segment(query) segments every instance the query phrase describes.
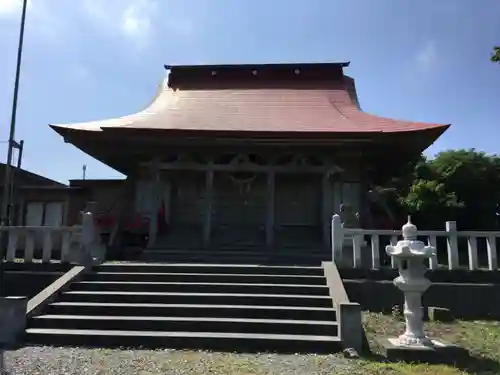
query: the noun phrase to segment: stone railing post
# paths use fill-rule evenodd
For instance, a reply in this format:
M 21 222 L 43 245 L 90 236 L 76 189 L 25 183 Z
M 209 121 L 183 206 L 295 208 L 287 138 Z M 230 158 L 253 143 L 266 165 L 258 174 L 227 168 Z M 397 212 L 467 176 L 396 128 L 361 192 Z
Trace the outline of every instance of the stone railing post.
M 494 271 L 492 270 L 497 270 L 498 266 L 497 250 L 496 243 L 496 236 L 494 235 L 490 235 L 486 238 L 487 246 L 487 247 L 488 269 Z
M 14 262 L 16 258 L 16 254 L 18 246 L 18 243 L 20 232 L 17 228 L 6 228 L 6 230 L 1 234 L 8 236 L 8 241 L 6 257 L 6 262 Z
M 64 230 L 61 235 L 61 246 L 60 257 L 61 263 L 69 263 L 71 260 L 71 242 L 72 236 L 74 232 L 73 230 Z M 79 228 L 75 226 L 74 226 L 73 228 Z
M 469 236 L 467 239 L 468 247 L 468 258 L 469 270 L 475 270 L 479 267 L 478 256 L 477 241 L 477 237 L 473 236 Z
M 25 232 L 25 245 L 23 257 L 25 263 L 32 263 L 34 258 L 34 253 L 36 241 L 36 230 L 30 229 L 28 228 Z
M 446 221 L 447 242 L 448 270 L 454 270 L 459 268 L 458 244 L 457 229 L 456 222 L 452 221 Z
M 342 261 L 344 236 L 343 229 L 340 216 L 336 213 L 332 218 L 331 232 L 332 254 L 332 259 L 334 263 L 340 264 Z
M 50 263 L 52 257 L 53 243 L 53 232 L 51 228 L 47 226 L 47 229 L 44 229 L 43 233 L 43 237 L 42 258 L 42 262 L 45 263 Z
M 371 252 L 372 258 L 371 265 L 372 269 L 379 269 L 380 267 L 380 252 L 379 248 L 380 248 L 379 240 L 379 236 L 377 235 L 371 235 Z
M 88 202 L 85 211 L 81 213 L 82 217 L 81 244 L 85 258 L 84 262 L 100 263 L 105 260 L 106 246 L 102 241 L 95 219 L 95 212 L 96 207 L 94 202 Z

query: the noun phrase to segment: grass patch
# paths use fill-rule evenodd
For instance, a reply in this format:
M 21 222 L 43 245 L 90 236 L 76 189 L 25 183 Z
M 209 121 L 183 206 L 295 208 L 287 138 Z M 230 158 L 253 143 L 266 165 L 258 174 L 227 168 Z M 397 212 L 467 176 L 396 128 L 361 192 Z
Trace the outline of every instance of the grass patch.
M 455 364 L 437 365 L 398 363 L 389 363 L 381 361 L 380 350 L 374 338 L 382 336 L 396 337 L 404 331 L 404 322 L 402 317 L 396 314 L 387 315 L 365 312 L 363 316 L 363 322 L 370 347 L 375 356 L 370 360 L 363 360 L 362 366 L 366 374 L 383 375 L 401 374 L 406 375 L 459 375 L 466 374 L 485 375 L 500 374 L 500 322 L 488 321 L 458 321 L 451 323 L 426 322 L 426 330 L 428 336 L 459 345 L 469 350 L 470 358 L 459 358 Z

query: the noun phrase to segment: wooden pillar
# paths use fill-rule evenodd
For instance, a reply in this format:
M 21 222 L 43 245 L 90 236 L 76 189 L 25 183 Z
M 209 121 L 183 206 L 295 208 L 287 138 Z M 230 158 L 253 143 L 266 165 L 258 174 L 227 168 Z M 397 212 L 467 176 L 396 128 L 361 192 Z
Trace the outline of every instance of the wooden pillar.
M 371 223 L 371 218 L 370 201 L 368 198 L 368 194 L 370 186 L 367 175 L 364 173 L 361 174 L 359 194 L 360 194 L 359 200 L 360 204 L 360 210 L 361 221 L 366 224 Z
M 332 188 L 330 181 L 330 175 L 328 172 L 324 172 L 322 178 L 322 204 L 321 209 L 322 221 L 321 219 L 322 226 L 323 240 L 325 247 L 330 248 L 331 244 L 331 232 L 330 227 L 333 213 L 332 207 L 333 205 Z
M 271 248 L 274 244 L 275 226 L 275 172 L 271 170 L 267 172 L 267 206 L 266 229 L 266 245 Z
M 205 215 L 203 229 L 203 243 L 205 247 L 208 247 L 210 244 L 212 228 L 212 218 L 213 196 L 213 189 L 214 171 L 210 166 L 206 171 L 205 190 Z
M 150 166 L 150 187 L 147 195 L 148 203 L 148 207 L 150 222 L 149 234 L 148 247 L 151 247 L 155 242 L 157 237 L 158 227 L 158 211 L 159 207 L 158 205 L 159 201 L 158 197 L 160 192 L 160 176 L 159 165 L 157 160 L 153 160 Z
M 370 189 L 370 176 L 368 171 L 366 168 L 367 164 L 365 161 L 366 159 L 363 153 L 360 164 L 360 174 L 359 172 L 360 180 L 359 198 L 360 206 L 360 210 L 361 221 L 366 224 L 370 223 L 370 227 L 372 223 L 371 212 L 371 203 L 368 196 L 368 193 Z

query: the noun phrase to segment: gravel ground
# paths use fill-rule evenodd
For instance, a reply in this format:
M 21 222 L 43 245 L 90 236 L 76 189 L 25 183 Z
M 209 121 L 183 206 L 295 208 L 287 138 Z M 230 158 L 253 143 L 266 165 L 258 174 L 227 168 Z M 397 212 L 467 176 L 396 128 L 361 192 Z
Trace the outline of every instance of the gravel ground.
M 153 374 L 172 375 L 196 374 L 203 375 L 207 374 L 248 375 L 252 374 L 281 375 L 313 375 L 334 374 L 338 375 L 347 374 L 351 375 L 362 374 L 356 370 L 356 362 L 344 358 L 340 354 L 326 356 L 314 355 L 289 355 L 267 354 L 248 355 L 244 354 L 165 350 L 158 351 L 142 350 L 124 350 L 36 347 L 27 347 L 18 350 L 5 352 L 6 374 L 15 375 L 69 375 L 73 374 L 84 375 L 128 375 L 149 375 Z

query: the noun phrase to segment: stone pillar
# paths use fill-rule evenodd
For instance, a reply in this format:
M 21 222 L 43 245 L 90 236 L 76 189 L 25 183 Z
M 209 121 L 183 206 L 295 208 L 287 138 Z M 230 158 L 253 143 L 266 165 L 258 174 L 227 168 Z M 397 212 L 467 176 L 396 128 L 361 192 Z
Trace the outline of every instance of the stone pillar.
M 213 187 L 214 173 L 213 169 L 209 167 L 206 172 L 205 187 L 205 214 L 203 228 L 203 243 L 206 248 L 210 245 L 212 228 L 212 219 L 213 197 Z
M 266 245 L 271 248 L 274 244 L 275 230 L 275 171 L 268 171 L 267 176 L 267 205 L 266 228 Z
M 0 345 L 5 346 L 9 346 L 17 343 L 22 342 L 26 326 L 26 314 L 28 299 L 21 297 L 0 297 Z M 3 358 L 3 353 L 0 354 Z

